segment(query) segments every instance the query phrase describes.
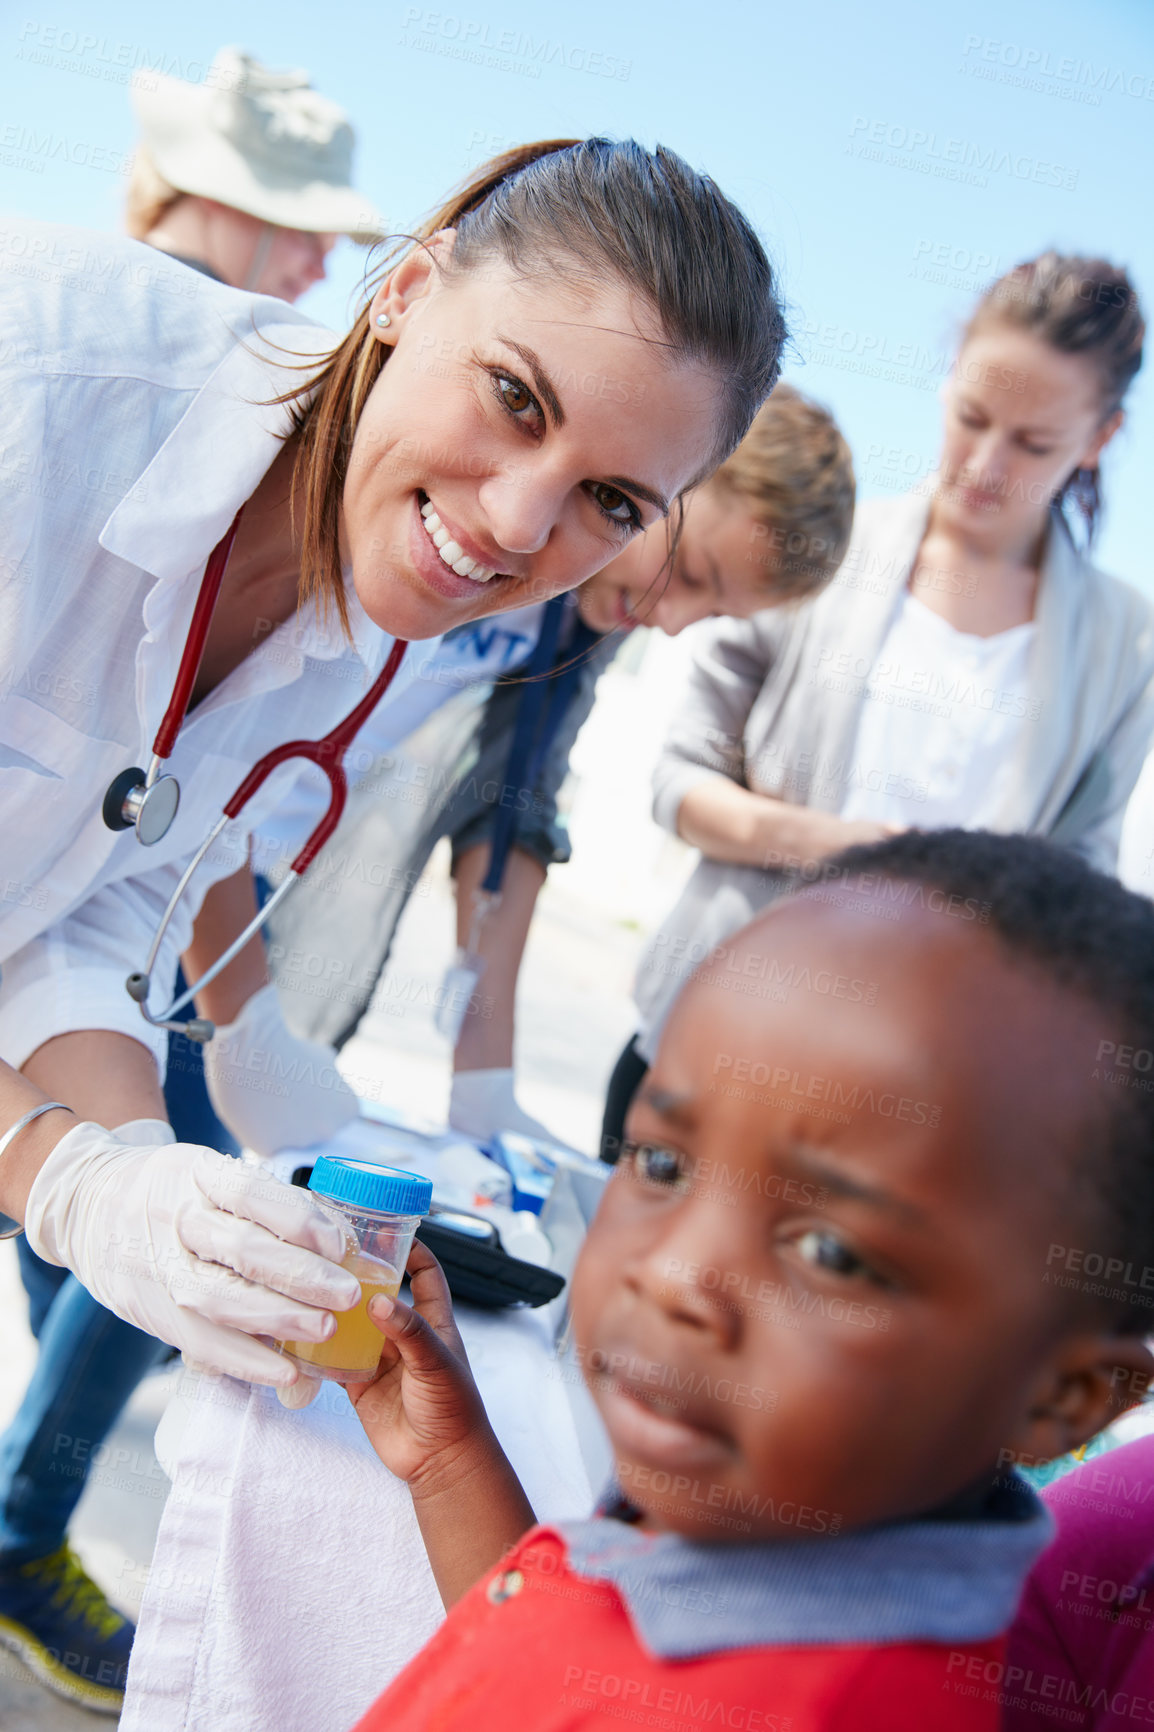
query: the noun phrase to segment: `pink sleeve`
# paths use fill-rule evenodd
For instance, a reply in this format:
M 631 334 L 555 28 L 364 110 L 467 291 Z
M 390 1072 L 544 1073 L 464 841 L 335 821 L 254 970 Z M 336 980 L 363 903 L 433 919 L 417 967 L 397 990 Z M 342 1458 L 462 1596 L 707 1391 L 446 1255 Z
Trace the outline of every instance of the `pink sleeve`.
M 1067 1732 L 1080 1732 L 1093 1726 L 1092 1714 L 1077 1705 L 1084 1686 L 1084 1668 L 1088 1657 L 1093 1672 L 1093 1655 L 1080 1652 L 1088 1630 L 1062 1609 L 1064 1603 L 1054 1591 L 1050 1577 L 1058 1574 L 1051 1561 L 1062 1548 L 1061 1532 L 1029 1577 L 1009 1639 L 1006 1676 L 1003 1682 L 1003 1732 L 1044 1732 L 1047 1725 L 1067 1727 Z
M 1005 1732 L 1044 1732 L 1047 1725 L 1104 1732 L 1115 1722 L 1113 1709 L 1125 1696 L 1128 1715 L 1135 1695 L 1154 1693 L 1154 1584 L 1154 1530 L 1154 1435 L 1097 1456 L 1047 1489 L 1044 1496 L 1057 1521 L 1057 1537 L 1032 1570 L 1010 1638 L 1006 1685 Z

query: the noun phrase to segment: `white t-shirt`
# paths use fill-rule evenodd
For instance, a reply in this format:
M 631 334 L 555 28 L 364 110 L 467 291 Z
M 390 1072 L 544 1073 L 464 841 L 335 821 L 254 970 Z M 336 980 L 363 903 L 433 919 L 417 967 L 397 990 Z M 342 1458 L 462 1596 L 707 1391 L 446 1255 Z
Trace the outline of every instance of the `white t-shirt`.
M 842 807 L 841 817 L 925 828 L 961 826 L 980 829 L 997 807 L 1003 779 L 1009 774 L 1023 723 L 1037 708 L 1030 694 L 1028 660 L 1036 628 L 1031 621 L 986 638 L 961 632 L 906 590 L 903 595 L 869 677 L 853 753 L 851 790 Z

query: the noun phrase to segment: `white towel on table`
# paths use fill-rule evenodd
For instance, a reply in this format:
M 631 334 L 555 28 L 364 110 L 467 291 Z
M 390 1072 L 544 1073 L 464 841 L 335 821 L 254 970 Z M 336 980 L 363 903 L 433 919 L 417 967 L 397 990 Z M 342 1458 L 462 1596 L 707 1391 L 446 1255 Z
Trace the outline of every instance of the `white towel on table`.
M 158 1454 L 174 1485 L 161 1522 L 133 1653 L 120 1732 L 346 1732 L 437 1627 L 444 1614 L 405 1486 L 374 1455 L 340 1385 L 326 1384 L 314 1405 L 298 1413 L 283 1409 L 269 1389 L 188 1375 L 163 1418 L 157 1437 Z M 491 1422 L 540 1519 L 552 1521 L 588 1515 L 593 1500 L 563 1379 L 545 1318 L 531 1312 L 484 1312 L 461 1306 L 458 1321 Z

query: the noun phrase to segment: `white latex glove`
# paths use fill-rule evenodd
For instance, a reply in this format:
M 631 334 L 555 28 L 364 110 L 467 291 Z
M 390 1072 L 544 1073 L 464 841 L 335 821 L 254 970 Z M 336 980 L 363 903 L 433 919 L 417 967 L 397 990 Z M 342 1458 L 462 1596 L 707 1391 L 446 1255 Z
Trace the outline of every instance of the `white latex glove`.
M 264 1172 L 201 1146 L 173 1142 L 170 1127 L 158 1121 L 135 1121 L 115 1133 L 91 1122 L 78 1123 L 56 1145 L 31 1186 L 24 1227 L 32 1249 L 45 1260 L 71 1269 L 97 1300 L 120 1317 L 183 1351 L 195 1364 L 257 1383 L 285 1386 L 298 1382 L 298 1368 L 255 1337 L 321 1341 L 334 1332 L 329 1309 L 348 1309 L 360 1295 L 359 1283 L 337 1264 L 346 1247 L 340 1227 L 313 1204 L 304 1190 L 284 1185 Z
M 298 1150 L 286 1150 L 267 1157 L 259 1157 L 250 1149 L 246 1149 L 242 1157 L 243 1162 L 272 1175 L 285 1185 L 291 1185 L 298 1169 L 307 1164 Z M 298 1363 L 298 1381 L 290 1386 L 278 1385 L 276 1391 L 277 1398 L 284 1407 L 295 1410 L 305 1408 L 319 1395 L 323 1380 L 312 1375 Z M 186 1353 L 185 1358 L 191 1369 L 203 1369 L 190 1361 Z
M 515 1099 L 515 1073 L 511 1068 L 455 1072 L 452 1082 L 449 1111 L 449 1127 L 484 1143 L 500 1131 L 516 1132 L 535 1140 L 556 1144 L 561 1142 L 545 1125 L 522 1111 Z
M 243 1144 L 265 1158 L 286 1147 L 301 1148 L 326 1141 L 358 1115 L 357 1098 L 336 1070 L 336 1055 L 332 1047 L 294 1037 L 284 1023 L 276 987 L 270 984 L 251 996 L 234 1022 L 220 1027 L 204 1049 L 204 1066 L 209 1097 L 219 1117 Z

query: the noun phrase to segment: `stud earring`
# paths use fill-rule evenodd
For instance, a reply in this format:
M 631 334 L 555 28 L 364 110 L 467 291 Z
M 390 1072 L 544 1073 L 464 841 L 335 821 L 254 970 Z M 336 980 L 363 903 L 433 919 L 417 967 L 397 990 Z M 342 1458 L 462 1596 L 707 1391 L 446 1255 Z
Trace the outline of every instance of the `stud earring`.
M 379 327 L 389 327 L 391 324 L 391 317 L 387 313 L 383 313 L 377 316 L 376 323 Z

